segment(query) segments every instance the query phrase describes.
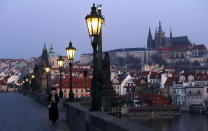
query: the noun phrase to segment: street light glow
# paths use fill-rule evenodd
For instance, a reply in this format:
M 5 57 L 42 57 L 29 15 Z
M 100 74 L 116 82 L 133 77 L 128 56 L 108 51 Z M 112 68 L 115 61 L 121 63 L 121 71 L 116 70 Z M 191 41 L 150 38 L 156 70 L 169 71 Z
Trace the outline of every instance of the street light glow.
M 64 64 L 64 60 L 60 54 L 59 60 L 58 58 L 57 60 L 58 66 L 59 68 L 63 68 Z
M 75 49 L 72 45 L 72 42 L 70 40 L 69 47 L 66 48 L 66 51 L 68 60 L 73 61 L 74 59 L 74 55 L 76 51 L 76 47 Z
M 91 14 L 86 16 L 85 19 L 87 24 L 88 30 L 90 36 L 94 36 L 98 35 L 99 36 L 101 31 L 101 27 L 104 22 L 104 18 L 102 16 L 99 12 L 101 12 L 101 5 L 100 5 L 96 8 L 94 4 L 93 3 L 93 7 L 91 9 Z
M 32 79 L 36 78 L 35 77 L 34 73 L 32 76 Z
M 48 74 L 50 71 L 50 67 L 46 67 L 45 70 Z

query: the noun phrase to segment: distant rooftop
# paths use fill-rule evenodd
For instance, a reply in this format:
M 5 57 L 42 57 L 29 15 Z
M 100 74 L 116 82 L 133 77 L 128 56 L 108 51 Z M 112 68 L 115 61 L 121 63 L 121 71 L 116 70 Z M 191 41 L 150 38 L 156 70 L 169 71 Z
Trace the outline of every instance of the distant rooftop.
M 145 48 L 119 48 L 121 49 L 116 49 L 107 51 L 107 52 L 111 53 L 112 52 L 120 52 L 133 51 L 144 51 L 147 49 Z M 84 55 L 92 55 L 92 53 L 83 53 L 85 54 L 81 54 Z M 103 51 L 103 53 L 106 52 L 106 51 Z
M 143 51 L 147 49 L 145 48 L 119 48 L 121 49 L 116 49 L 108 51 L 109 52 L 120 52 L 133 51 Z

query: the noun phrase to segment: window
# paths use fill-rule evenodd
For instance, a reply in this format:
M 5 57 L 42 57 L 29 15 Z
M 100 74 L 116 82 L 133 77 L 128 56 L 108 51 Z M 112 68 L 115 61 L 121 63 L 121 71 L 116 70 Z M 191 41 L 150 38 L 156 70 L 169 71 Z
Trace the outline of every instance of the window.
M 201 94 L 199 89 L 197 92 L 199 94 Z
M 66 89 L 64 89 L 64 93 L 66 93 Z
M 78 89 L 76 89 L 76 93 L 78 93 Z
M 197 76 L 197 79 L 200 79 L 200 76 Z
M 81 93 L 83 93 L 83 89 L 81 89 Z

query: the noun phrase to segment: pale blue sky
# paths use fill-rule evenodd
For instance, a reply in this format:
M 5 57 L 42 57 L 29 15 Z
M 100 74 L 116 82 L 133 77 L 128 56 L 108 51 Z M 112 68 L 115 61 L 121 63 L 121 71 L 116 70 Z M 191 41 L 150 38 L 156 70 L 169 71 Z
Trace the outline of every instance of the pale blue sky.
M 80 54 L 92 52 L 92 49 L 89 38 L 84 17 L 90 12 L 90 8 L 94 2 L 96 4 L 102 4 L 102 12 L 105 17 L 105 24 L 103 28 L 103 49 L 108 50 L 117 48 L 136 47 L 143 47 L 146 43 L 149 25 L 151 27 L 153 35 L 159 20 L 161 20 L 163 29 L 166 33 L 166 35 L 169 35 L 170 25 L 172 28 L 173 36 L 187 35 L 192 42 L 199 44 L 204 44 L 208 47 L 208 0 L 0 0 L 0 58 L 28 58 L 32 56 L 38 57 L 41 54 L 44 42 L 45 41 L 48 48 L 52 41 L 55 51 L 59 54 L 65 55 L 65 49 L 71 39 L 73 44 L 77 48 L 76 59 L 79 59 Z

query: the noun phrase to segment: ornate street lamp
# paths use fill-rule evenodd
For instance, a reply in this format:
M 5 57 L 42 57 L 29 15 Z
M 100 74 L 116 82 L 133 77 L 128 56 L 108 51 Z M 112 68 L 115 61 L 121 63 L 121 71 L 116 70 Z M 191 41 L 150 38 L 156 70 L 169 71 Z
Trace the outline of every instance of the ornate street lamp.
M 28 82 L 30 80 L 26 77 L 25 81 Z
M 58 58 L 57 61 L 60 72 L 60 85 L 59 98 L 63 98 L 62 84 L 62 77 L 61 76 L 62 70 L 64 66 L 64 60 L 60 54 L 59 60 Z
M 102 77 L 102 49 L 101 36 L 102 24 L 104 23 L 104 19 L 102 15 L 101 14 L 101 6 L 95 7 L 95 4 L 93 4 L 93 6 L 91 8 L 91 13 L 85 17 L 89 34 L 89 36 L 94 38 L 91 44 L 92 44 L 93 50 L 93 72 L 92 85 L 91 90 L 92 88 L 92 100 L 91 109 L 89 110 L 96 111 L 100 111 L 101 109 L 101 95 Z
M 49 91 L 48 82 L 48 78 L 50 70 L 50 67 L 48 66 L 44 68 L 44 69 L 47 74 L 47 92 L 46 92 L 48 95 Z
M 94 3 L 92 8 L 91 6 L 91 14 L 90 14 L 85 17 L 88 29 L 89 35 L 92 36 L 99 36 L 101 32 L 101 27 L 104 22 L 104 19 L 101 14 L 101 6 L 95 7 L 95 5 Z
M 29 84 L 29 79 L 27 74 L 25 77 L 25 81 L 26 89 L 27 91 L 29 87 L 27 86 L 29 86 L 28 82 Z
M 24 86 L 23 95 L 25 96 L 26 95 L 27 85 L 28 81 L 29 81 L 26 75 L 25 74 L 23 82 Z
M 72 65 L 74 61 L 74 55 L 76 50 L 77 49 L 73 47 L 71 42 L 70 40 L 69 47 L 66 48 L 67 57 L 69 61 L 70 75 L 70 89 L 69 96 L 69 100 L 71 103 L 74 99 L 74 94 L 72 88 Z
M 36 78 L 35 77 L 34 73 L 33 75 L 32 73 L 32 79 Z
M 24 96 L 25 94 L 25 81 L 23 79 L 22 84 L 22 90 Z
M 31 82 L 32 91 L 36 90 L 35 89 L 35 75 L 33 73 L 31 76 L 32 79 Z

